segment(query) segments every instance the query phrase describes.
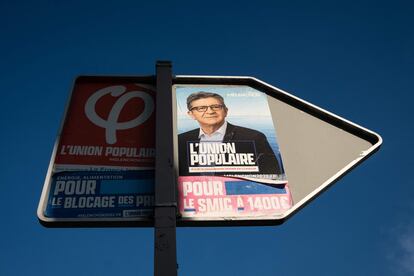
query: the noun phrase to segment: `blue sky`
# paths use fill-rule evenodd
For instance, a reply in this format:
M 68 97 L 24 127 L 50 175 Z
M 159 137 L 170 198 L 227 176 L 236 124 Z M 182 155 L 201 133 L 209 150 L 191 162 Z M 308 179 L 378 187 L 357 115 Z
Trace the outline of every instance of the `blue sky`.
M 153 230 L 128 228 L 98 229 L 45 229 L 37 222 L 36 210 L 51 153 L 70 88 L 77 75 L 153 75 L 156 60 L 172 60 L 174 74 L 209 75 L 247 75 L 256 77 L 334 113 L 377 132 L 383 136 L 384 143 L 380 151 L 354 170 L 283 225 L 276 227 L 204 228 L 180 228 L 177 232 L 179 275 L 414 275 L 414 190 L 411 172 L 413 167 L 412 84 L 414 59 L 413 4 L 409 1 L 242 1 L 235 2 L 215 1 L 146 2 L 130 1 L 32 1 L 1 1 L 0 6 L 0 82 L 2 93 L 0 116 L 1 130 L 0 163 L 3 175 L 0 187 L 0 204 L 3 216 L 0 232 L 0 275 L 153 275 Z

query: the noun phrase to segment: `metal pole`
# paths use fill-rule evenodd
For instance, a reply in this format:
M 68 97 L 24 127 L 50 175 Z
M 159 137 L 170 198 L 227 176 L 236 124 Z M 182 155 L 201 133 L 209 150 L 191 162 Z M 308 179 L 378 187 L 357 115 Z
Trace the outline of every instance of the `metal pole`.
M 176 213 L 177 209 L 176 192 L 176 178 L 173 161 L 172 110 L 172 67 L 171 62 L 165 61 L 157 61 L 156 68 L 156 151 L 155 178 L 155 200 L 154 223 L 155 230 L 154 259 L 154 276 L 177 276 L 176 238 Z

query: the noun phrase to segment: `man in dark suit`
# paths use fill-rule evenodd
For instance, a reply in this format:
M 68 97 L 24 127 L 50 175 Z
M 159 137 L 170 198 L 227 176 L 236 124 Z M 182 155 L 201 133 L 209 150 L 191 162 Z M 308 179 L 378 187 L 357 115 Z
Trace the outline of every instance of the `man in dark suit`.
M 260 170 L 252 174 L 271 174 L 273 175 L 282 173 L 277 159 L 264 134 L 258 131 L 251 129 L 230 124 L 225 119 L 227 115 L 228 111 L 223 98 L 219 94 L 207 92 L 198 92 L 190 95 L 187 100 L 188 115 L 199 123 L 200 128 L 183 133 L 178 136 L 179 142 L 179 150 L 180 176 L 191 175 L 198 175 L 193 173 L 189 174 L 189 143 L 212 142 L 230 143 L 233 142 L 238 145 L 238 149 L 244 152 L 243 147 L 250 143 L 250 150 L 254 149 L 254 161 Z M 245 173 L 229 172 L 229 173 L 216 172 L 215 175 L 236 174 L 247 174 Z

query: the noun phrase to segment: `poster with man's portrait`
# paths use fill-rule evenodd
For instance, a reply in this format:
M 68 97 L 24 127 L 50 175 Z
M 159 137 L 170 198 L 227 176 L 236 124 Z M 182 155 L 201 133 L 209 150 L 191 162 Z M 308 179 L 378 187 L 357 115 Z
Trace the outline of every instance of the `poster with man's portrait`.
M 248 86 L 200 85 L 180 85 L 175 87 L 177 109 L 177 120 L 179 175 L 178 183 L 180 211 L 183 218 L 203 218 L 211 219 L 227 217 L 236 218 L 244 218 L 252 216 L 258 216 L 277 215 L 290 208 L 292 204 L 286 175 L 283 166 L 282 156 L 277 141 L 276 130 L 267 101 L 267 95 Z

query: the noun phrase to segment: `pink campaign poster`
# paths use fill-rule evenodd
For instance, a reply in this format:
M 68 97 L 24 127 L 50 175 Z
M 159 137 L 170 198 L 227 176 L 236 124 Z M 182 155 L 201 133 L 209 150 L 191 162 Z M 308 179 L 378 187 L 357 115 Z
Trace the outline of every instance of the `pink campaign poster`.
M 179 173 L 178 181 L 179 201 L 179 209 L 183 220 L 201 219 L 210 220 L 237 219 L 270 219 L 281 215 L 292 207 L 292 202 L 287 179 L 283 166 L 282 156 L 277 142 L 276 129 L 269 108 L 266 94 L 247 86 L 193 85 L 180 85 L 175 87 L 177 103 L 177 118 Z

